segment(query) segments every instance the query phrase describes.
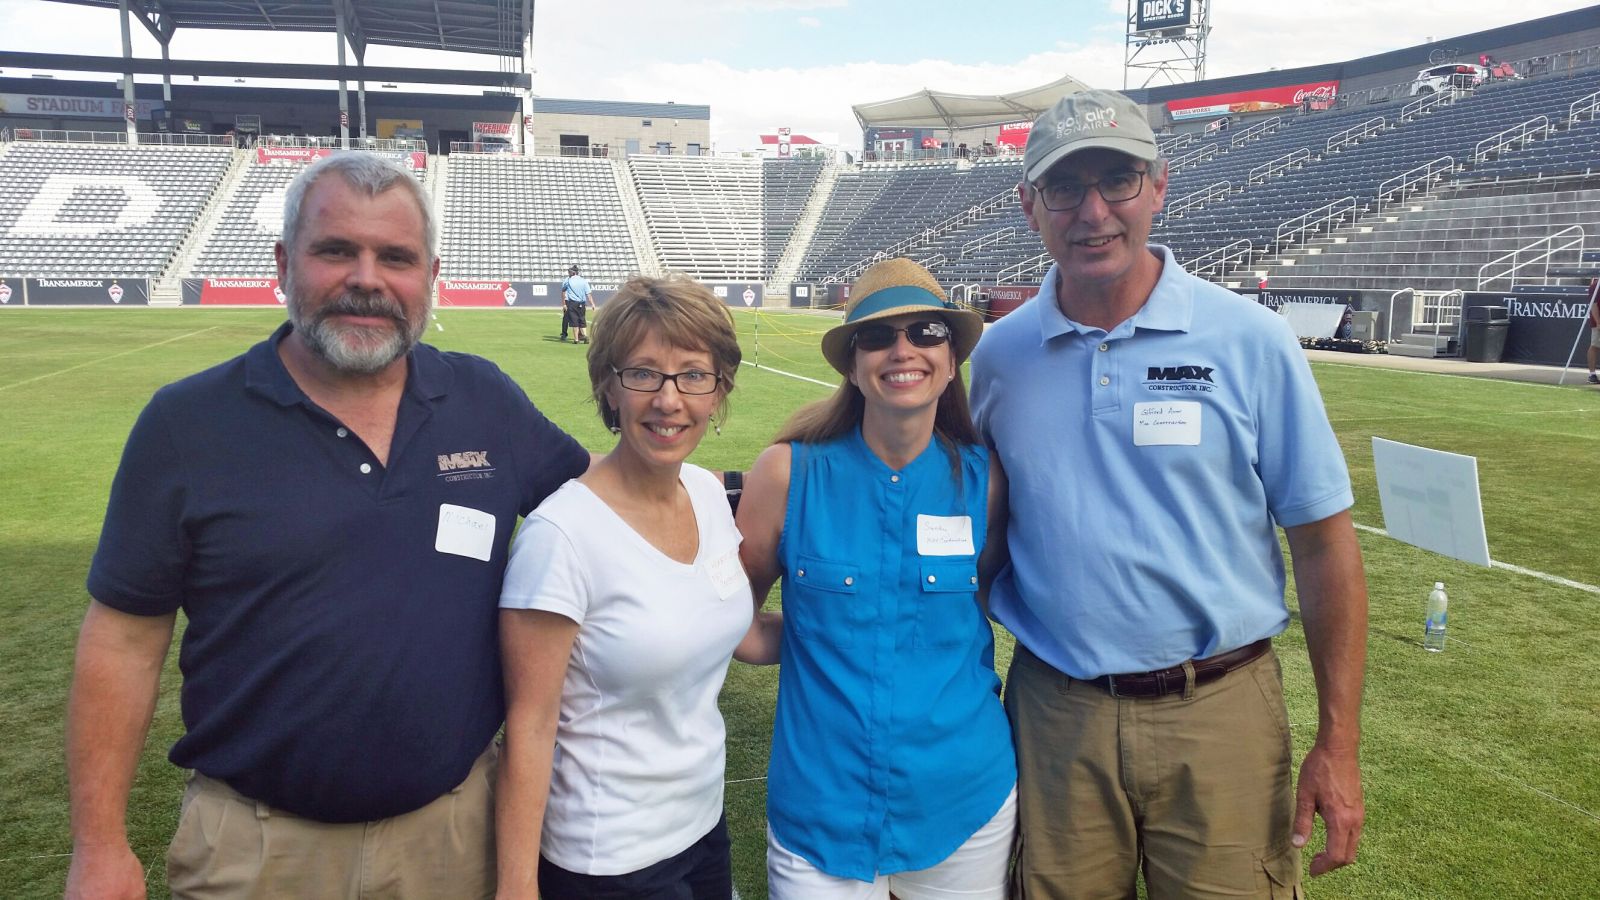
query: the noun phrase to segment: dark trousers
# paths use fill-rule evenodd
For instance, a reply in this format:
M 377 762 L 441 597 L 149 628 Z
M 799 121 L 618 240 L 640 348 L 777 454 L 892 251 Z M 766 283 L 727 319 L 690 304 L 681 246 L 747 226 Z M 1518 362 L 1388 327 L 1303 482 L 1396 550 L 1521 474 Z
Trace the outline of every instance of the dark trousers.
M 609 876 L 584 875 L 568 871 L 541 857 L 538 877 L 541 900 L 731 900 L 732 892 L 730 844 L 725 814 L 715 827 L 689 848 L 673 857 L 631 873 Z

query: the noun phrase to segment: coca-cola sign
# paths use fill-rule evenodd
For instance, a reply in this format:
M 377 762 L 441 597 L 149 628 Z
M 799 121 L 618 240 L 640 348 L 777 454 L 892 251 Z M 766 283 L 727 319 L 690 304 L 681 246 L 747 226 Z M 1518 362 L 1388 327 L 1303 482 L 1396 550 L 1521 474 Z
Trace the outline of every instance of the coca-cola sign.
M 1322 105 L 1330 104 L 1337 97 L 1339 84 L 1336 80 L 1288 85 L 1171 101 L 1167 103 L 1168 112 L 1174 120 L 1181 120 L 1276 110 L 1299 105 L 1308 101 Z

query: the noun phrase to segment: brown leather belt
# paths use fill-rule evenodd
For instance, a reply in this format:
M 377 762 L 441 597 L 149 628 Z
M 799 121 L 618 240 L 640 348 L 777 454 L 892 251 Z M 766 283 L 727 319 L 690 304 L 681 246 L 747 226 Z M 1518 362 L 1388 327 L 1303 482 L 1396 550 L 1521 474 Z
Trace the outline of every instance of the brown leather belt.
M 1180 693 L 1185 689 L 1186 678 L 1183 665 L 1160 670 L 1135 674 L 1104 675 L 1088 681 L 1117 697 L 1148 698 Z M 1262 656 L 1270 647 L 1270 639 L 1262 639 L 1243 647 L 1207 658 L 1192 661 L 1195 685 L 1199 685 L 1214 681 Z

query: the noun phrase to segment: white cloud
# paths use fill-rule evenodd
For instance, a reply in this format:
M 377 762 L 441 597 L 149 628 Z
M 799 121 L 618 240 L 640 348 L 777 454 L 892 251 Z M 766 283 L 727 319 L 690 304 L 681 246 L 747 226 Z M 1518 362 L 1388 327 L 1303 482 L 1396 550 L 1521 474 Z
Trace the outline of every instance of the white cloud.
M 796 19 L 797 23 L 804 27 L 813 28 L 818 28 L 822 24 L 819 18 L 812 16 L 801 16 Z

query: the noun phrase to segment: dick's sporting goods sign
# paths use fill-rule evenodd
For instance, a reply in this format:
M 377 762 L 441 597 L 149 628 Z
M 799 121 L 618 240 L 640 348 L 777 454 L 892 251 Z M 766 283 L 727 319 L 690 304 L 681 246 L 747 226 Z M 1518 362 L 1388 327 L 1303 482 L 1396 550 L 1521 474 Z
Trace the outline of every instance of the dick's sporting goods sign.
M 1138 0 L 1135 15 L 1136 19 L 1135 32 L 1140 33 L 1169 29 L 1186 27 L 1192 24 L 1193 12 L 1193 0 Z

